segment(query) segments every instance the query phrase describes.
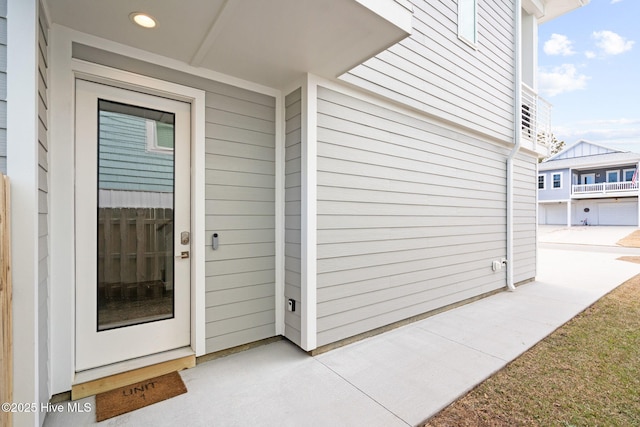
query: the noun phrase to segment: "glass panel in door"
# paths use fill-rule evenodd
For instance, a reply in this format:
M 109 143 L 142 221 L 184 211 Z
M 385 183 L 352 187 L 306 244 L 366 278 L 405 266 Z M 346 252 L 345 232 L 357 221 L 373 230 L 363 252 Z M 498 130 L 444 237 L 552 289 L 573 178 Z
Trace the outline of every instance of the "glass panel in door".
M 174 314 L 174 272 L 173 268 L 174 246 L 174 132 L 175 114 L 99 99 L 98 105 L 98 197 L 97 252 L 98 256 L 97 327 L 99 331 L 172 318 Z

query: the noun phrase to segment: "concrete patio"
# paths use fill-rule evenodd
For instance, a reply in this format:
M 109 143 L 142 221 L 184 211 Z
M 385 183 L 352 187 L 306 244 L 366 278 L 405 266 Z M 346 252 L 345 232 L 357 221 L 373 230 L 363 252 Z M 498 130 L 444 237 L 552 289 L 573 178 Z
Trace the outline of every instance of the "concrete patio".
M 614 288 L 640 272 L 640 264 L 615 260 L 621 255 L 640 254 L 640 249 L 617 248 L 614 243 L 637 228 L 621 227 L 585 227 L 580 230 L 541 230 L 537 281 L 521 286 L 514 292 L 505 292 L 312 358 L 287 341 L 281 341 L 205 363 L 180 373 L 188 389 L 187 394 L 99 423 L 108 426 L 247 426 L 400 426 L 415 425 L 428 418 L 505 365 Z M 86 413 L 49 413 L 45 421 L 45 427 L 94 425 L 95 413 Z M 93 404 L 94 397 L 79 401 Z

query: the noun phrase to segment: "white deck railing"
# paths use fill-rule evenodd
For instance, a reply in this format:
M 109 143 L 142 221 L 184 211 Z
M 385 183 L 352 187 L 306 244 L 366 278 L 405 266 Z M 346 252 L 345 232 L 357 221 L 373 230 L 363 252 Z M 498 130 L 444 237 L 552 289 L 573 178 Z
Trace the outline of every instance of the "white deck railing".
M 572 193 L 575 194 L 600 193 L 616 192 L 637 191 L 638 189 L 638 182 L 616 182 L 614 183 L 606 183 L 588 184 L 572 185 Z
M 551 123 L 551 104 L 542 98 L 531 88 L 525 84 L 522 84 L 522 132 L 523 138 L 536 141 L 546 146 L 550 146 L 552 140 Z

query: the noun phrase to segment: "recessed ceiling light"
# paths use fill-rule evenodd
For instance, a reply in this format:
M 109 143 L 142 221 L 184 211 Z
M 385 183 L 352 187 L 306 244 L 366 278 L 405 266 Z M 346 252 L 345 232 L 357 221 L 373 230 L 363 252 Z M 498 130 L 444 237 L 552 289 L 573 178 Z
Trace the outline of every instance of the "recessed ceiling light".
M 132 21 L 138 25 L 145 28 L 153 28 L 157 26 L 157 21 L 151 16 L 147 14 L 140 12 L 132 12 L 129 16 Z

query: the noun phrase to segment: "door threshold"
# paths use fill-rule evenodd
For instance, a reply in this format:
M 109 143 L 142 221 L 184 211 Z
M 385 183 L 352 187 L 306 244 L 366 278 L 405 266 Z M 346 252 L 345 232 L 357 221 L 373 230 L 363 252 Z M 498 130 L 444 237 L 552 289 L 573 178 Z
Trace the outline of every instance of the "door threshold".
M 76 373 L 74 379 L 71 392 L 71 401 L 94 395 L 172 372 L 190 368 L 196 365 L 195 353 L 188 347 L 160 353 L 105 366 Z

